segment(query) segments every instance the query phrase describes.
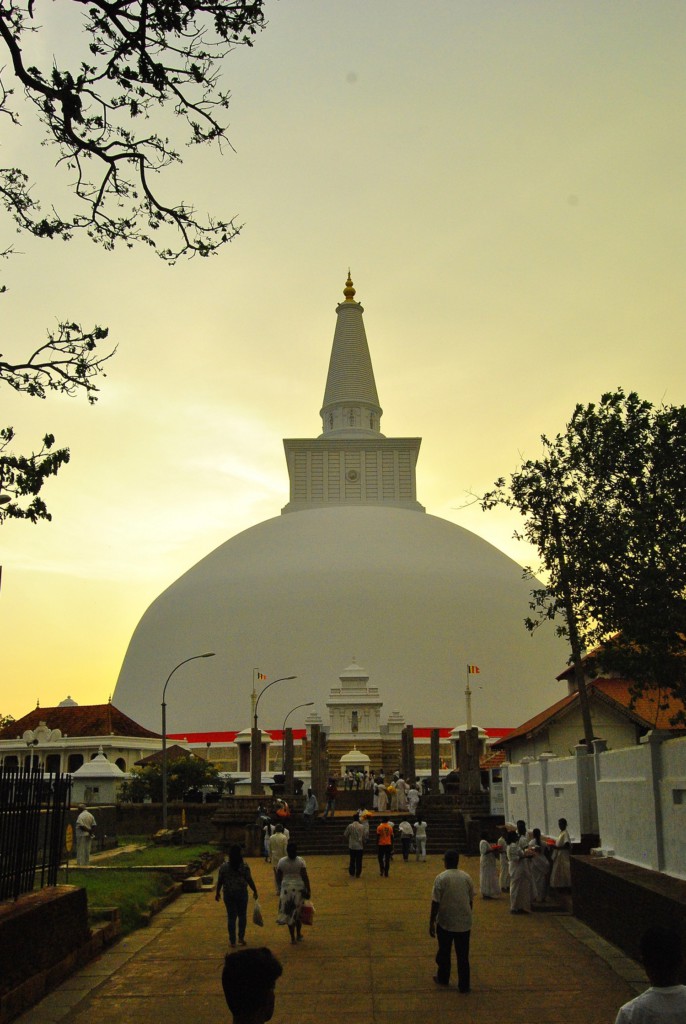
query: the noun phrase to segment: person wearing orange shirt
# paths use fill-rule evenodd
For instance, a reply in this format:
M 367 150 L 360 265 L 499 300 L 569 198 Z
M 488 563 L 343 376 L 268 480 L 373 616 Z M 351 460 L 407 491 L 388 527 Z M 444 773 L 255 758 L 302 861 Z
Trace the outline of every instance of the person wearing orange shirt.
M 388 877 L 393 845 L 393 825 L 390 819 L 385 819 L 379 825 L 376 830 L 378 839 L 377 853 L 380 872 L 381 876 Z

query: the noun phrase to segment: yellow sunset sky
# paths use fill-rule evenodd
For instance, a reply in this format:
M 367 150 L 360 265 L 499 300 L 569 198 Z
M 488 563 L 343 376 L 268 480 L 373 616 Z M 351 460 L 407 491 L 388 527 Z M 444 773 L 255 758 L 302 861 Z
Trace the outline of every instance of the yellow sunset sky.
M 562 430 L 574 407 L 621 385 L 656 403 L 686 402 L 684 183 L 686 179 L 686 4 L 675 2 L 391 0 L 282 0 L 267 4 L 268 26 L 251 48 L 227 58 L 223 82 L 232 92 L 229 135 L 234 151 L 189 152 L 185 165 L 159 180 L 162 193 L 243 223 L 241 236 L 215 258 L 164 266 L 149 250 L 104 252 L 85 240 L 38 243 L 18 235 L 3 217 L 0 250 L 13 243 L 19 252 L 2 266 L 2 352 L 19 360 L 60 318 L 107 325 L 117 348 L 96 406 L 55 396 L 43 402 L 2 390 L 2 423 L 17 428 L 17 449 L 30 449 L 49 430 L 71 451 L 71 463 L 44 489 L 52 523 L 6 522 L 0 534 L 2 567 L 0 712 L 17 716 L 71 696 L 81 704 L 105 701 L 113 691 L 130 636 L 149 602 L 195 562 L 237 532 L 280 513 L 289 496 L 282 437 L 316 437 L 335 318 L 349 266 L 361 302 L 387 436 L 422 436 L 417 495 L 429 512 L 473 530 L 524 563 L 530 557 L 511 539 L 517 517 L 479 511 L 468 498 L 540 451 L 539 435 Z M 1 165 L 26 164 L 57 189 L 53 151 L 37 147 L 38 135 L 0 123 Z M 37 21 L 51 16 L 47 4 L 36 3 Z

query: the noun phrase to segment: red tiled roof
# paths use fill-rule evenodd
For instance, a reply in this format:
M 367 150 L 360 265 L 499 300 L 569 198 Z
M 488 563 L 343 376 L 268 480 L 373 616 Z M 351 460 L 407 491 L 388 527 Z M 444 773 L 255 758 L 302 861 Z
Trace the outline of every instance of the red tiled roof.
M 101 736 L 113 735 L 131 737 L 159 738 L 159 734 L 146 729 L 127 716 L 110 703 L 95 705 L 77 705 L 58 707 L 37 707 L 21 718 L 11 723 L 0 731 L 0 739 L 15 739 L 28 730 L 34 730 L 44 721 L 49 729 L 60 729 L 63 735 L 70 737 Z
M 186 759 L 192 754 L 189 750 L 176 744 L 167 747 L 167 761 L 170 762 Z M 163 763 L 163 752 L 159 750 L 136 761 L 136 766 L 143 766 L 155 763 Z
M 631 683 L 626 680 L 610 678 L 598 678 L 586 684 L 590 699 L 600 700 L 627 716 L 642 728 L 686 731 L 686 726 L 672 726 L 669 721 L 677 712 L 685 710 L 683 703 L 673 698 L 665 697 L 661 694 L 659 700 L 654 692 L 649 691 L 637 700 L 632 708 Z M 569 712 L 578 703 L 578 692 L 574 691 L 524 723 L 504 738 L 493 744 L 493 749 L 505 747 L 513 740 L 523 737 L 530 738 Z
M 626 680 L 611 678 L 600 678 L 593 681 L 592 686 L 598 690 L 598 696 L 621 706 L 643 726 L 653 729 L 657 729 L 686 731 L 686 725 L 671 725 L 670 721 L 677 713 L 686 711 L 684 703 L 676 698 L 661 691 L 648 690 L 632 703 L 631 690 L 632 683 Z
M 506 760 L 506 754 L 504 750 L 492 750 L 489 754 L 485 755 L 480 761 L 480 770 L 490 770 L 499 767 Z

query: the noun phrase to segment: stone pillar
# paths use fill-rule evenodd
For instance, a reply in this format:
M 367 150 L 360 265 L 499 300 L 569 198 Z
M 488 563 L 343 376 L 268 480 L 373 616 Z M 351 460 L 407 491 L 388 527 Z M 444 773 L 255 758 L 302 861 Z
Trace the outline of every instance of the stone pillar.
M 440 766 L 440 733 L 438 728 L 432 728 L 430 736 L 431 764 L 431 794 L 438 794 L 440 791 L 440 778 L 439 774 Z
M 251 795 L 261 795 L 263 792 L 261 781 L 261 729 L 252 727 L 251 732 Z
M 322 790 L 322 735 L 321 726 L 314 722 L 311 727 L 311 746 L 310 753 L 311 787 L 318 800 L 320 799 L 319 795 Z
M 459 792 L 464 795 L 478 795 L 481 791 L 479 760 L 479 741 L 478 730 L 475 726 L 464 732 L 459 732 L 459 770 L 460 774 L 459 785 Z
M 409 782 L 414 782 L 416 775 L 415 746 L 414 745 L 414 729 L 412 723 L 405 727 L 404 731 L 406 735 L 406 745 L 405 780 Z
M 284 777 L 284 789 L 285 793 L 292 796 L 294 791 L 294 761 L 293 732 L 291 727 L 287 727 L 284 733 L 284 763 L 283 767 Z
M 328 764 L 327 737 L 325 732 L 320 731 L 320 762 L 319 781 L 318 788 L 313 788 L 318 801 L 320 805 L 324 802 L 329 773 Z

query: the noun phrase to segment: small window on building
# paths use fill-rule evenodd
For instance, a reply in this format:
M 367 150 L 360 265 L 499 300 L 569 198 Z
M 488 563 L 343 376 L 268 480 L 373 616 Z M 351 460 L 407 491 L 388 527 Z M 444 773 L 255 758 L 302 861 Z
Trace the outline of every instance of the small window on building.
M 46 757 L 45 764 L 45 771 L 48 773 L 59 774 L 61 769 L 61 758 L 60 754 L 51 754 Z
M 121 757 L 116 759 L 115 763 L 117 767 L 119 767 L 121 771 L 126 772 L 127 768 L 126 767 L 126 763 L 124 758 Z
M 675 789 L 672 791 L 673 795 L 673 803 L 676 805 L 681 805 L 686 804 L 686 790 L 680 789 Z
M 359 724 L 358 720 L 359 714 L 357 710 L 353 710 L 351 714 L 351 732 L 358 732 Z
M 68 765 L 68 772 L 73 773 L 79 769 L 84 763 L 84 758 L 82 754 L 77 753 L 69 754 Z
M 7 755 L 4 759 L 3 764 L 5 768 L 10 769 L 17 769 L 19 766 L 18 755 Z
M 564 788 L 558 787 L 554 787 L 553 793 L 554 792 L 554 797 L 562 797 L 564 794 Z

